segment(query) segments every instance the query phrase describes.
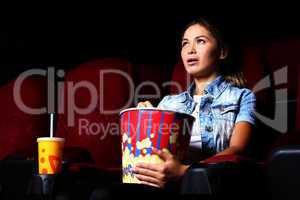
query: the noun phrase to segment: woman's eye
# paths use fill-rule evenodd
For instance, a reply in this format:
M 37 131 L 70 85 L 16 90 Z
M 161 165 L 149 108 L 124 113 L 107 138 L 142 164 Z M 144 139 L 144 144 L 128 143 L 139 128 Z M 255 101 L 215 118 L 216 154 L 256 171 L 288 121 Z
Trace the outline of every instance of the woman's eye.
M 206 41 L 202 39 L 199 39 L 198 38 L 197 43 L 201 44 L 205 44 L 206 42 Z
M 180 46 L 184 47 L 187 43 L 188 42 L 182 42 L 182 45 Z

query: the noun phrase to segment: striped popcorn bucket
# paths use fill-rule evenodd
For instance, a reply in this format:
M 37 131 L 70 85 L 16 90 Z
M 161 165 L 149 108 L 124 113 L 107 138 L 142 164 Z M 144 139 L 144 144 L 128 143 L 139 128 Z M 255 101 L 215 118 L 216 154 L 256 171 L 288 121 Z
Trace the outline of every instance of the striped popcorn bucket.
M 163 162 L 156 154 L 152 153 L 152 147 L 160 150 L 165 151 L 177 156 L 179 160 L 183 160 L 190 140 L 190 132 L 194 118 L 193 116 L 182 113 L 154 108 L 130 108 L 120 112 L 120 126 L 122 137 L 122 165 L 123 183 L 140 183 L 132 171 L 133 166 L 137 163 L 141 162 L 148 163 L 154 163 L 158 164 Z

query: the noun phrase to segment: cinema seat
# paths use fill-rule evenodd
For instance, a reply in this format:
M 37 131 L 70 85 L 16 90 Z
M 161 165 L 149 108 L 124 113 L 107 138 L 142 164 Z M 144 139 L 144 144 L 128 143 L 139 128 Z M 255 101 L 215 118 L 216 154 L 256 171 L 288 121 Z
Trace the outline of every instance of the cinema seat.
M 269 65 L 266 58 L 267 44 L 265 43 L 246 43 L 242 45 L 242 54 L 243 58 L 242 65 L 241 69 L 247 81 L 246 87 L 252 90 L 256 97 L 256 112 L 260 115 L 266 118 L 270 119 L 274 119 L 275 109 L 275 91 L 274 87 L 272 83 L 273 78 L 273 69 Z M 267 124 L 261 121 L 258 115 L 258 120 L 256 121 L 256 125 L 249 149 L 251 156 L 257 160 L 264 160 L 268 157 L 269 150 L 278 137 L 279 137 L 280 133 L 272 128 Z
M 294 84 L 298 86 L 298 90 L 296 118 L 295 122 L 296 126 L 294 130 L 286 134 L 281 135 L 281 136 L 277 141 L 270 155 L 268 162 L 268 166 L 267 170 L 268 180 L 269 185 L 268 189 L 271 195 L 272 199 L 276 200 L 279 199 L 285 199 L 289 200 L 298 199 L 299 195 L 299 189 L 298 185 L 300 176 L 299 170 L 300 166 L 300 131 L 299 127 L 300 115 L 300 80 L 299 82 L 300 74 L 299 69 L 296 75 L 298 84 Z
M 299 79 L 298 74 L 300 63 L 299 55 L 300 54 L 296 53 L 300 51 L 300 39 L 294 38 L 287 39 L 283 39 L 273 42 L 269 44 L 266 53 L 266 60 L 269 66 L 273 72 L 277 71 L 286 67 L 287 71 L 287 79 L 286 83 L 278 84 L 274 83 L 275 89 L 287 89 L 288 97 L 287 101 L 288 109 L 288 127 L 287 132 L 293 131 L 297 123 L 295 123 L 296 115 L 297 103 L 296 103 L 298 92 L 298 85 L 297 83 Z M 279 104 L 285 102 L 278 102 Z
M 37 148 L 36 141 L 37 137 L 48 135 L 48 117 L 46 113 L 42 114 L 32 114 L 24 112 L 17 106 L 17 103 L 14 99 L 14 86 L 16 82 L 13 81 L 5 85 L 0 88 L 0 96 L 6 98 L 1 98 L 0 109 L 3 113 L 0 117 L 0 159 L 20 159 L 33 158 Z M 47 107 L 47 80 L 45 77 L 37 76 L 31 76 L 24 80 L 21 86 L 21 99 L 25 105 L 31 108 L 36 108 Z M 18 105 L 22 105 L 19 102 Z
M 16 83 L 16 79 L 0 88 L 0 94 L 1 98 L 0 109 L 3 113 L 0 117 L 0 193 L 0 199 L 24 199 L 27 189 L 27 184 L 32 174 L 36 172 L 36 164 L 33 159 L 36 158 L 37 146 L 36 140 L 38 137 L 47 136 L 49 131 L 48 124 L 48 116 L 46 113 L 40 114 L 31 114 L 24 111 L 19 107 L 21 105 L 19 101 L 15 101 L 14 96 L 14 87 Z M 30 76 L 21 84 L 20 95 L 23 103 L 30 108 L 36 108 L 47 107 L 47 81 L 46 77 L 36 76 Z
M 65 98 L 59 104 L 59 109 L 63 110 L 63 113 L 60 113 L 58 118 L 57 135 L 66 139 L 65 148 L 82 149 L 83 152 L 87 152 L 92 158 L 95 168 L 108 170 L 113 169 L 120 170 L 121 166 L 121 145 L 120 134 L 118 129 L 119 125 L 119 112 L 122 107 L 127 104 L 130 97 L 130 85 L 125 77 L 120 75 L 120 73 L 125 74 L 131 79 L 132 67 L 128 61 L 116 58 L 103 58 L 93 60 L 82 64 L 68 72 L 65 79 L 65 84 L 73 84 L 73 86 L 83 81 L 87 82 L 94 88 L 98 98 L 94 107 L 87 113 L 70 112 L 72 108 L 72 100 L 78 108 L 85 108 L 90 104 L 91 96 L 90 92 L 85 88 L 79 88 L 72 99 L 70 95 L 70 89 L 66 88 L 62 92 Z M 105 70 L 115 70 L 114 73 L 105 74 L 104 78 L 100 78 L 100 72 L 105 72 Z M 73 165 L 72 169 L 80 170 L 85 166 L 79 163 L 77 167 Z M 116 111 L 113 113 L 104 113 L 112 110 Z M 131 102 L 126 106 L 131 106 Z M 73 153 L 72 157 L 77 157 Z M 91 165 L 85 167 L 91 168 Z M 71 159 L 66 157 L 64 159 Z

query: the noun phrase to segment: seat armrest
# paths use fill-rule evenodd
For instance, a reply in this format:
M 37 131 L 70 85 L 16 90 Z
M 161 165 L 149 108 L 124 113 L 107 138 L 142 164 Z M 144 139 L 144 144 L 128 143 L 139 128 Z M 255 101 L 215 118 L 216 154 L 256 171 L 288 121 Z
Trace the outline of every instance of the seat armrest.
M 266 178 L 265 178 L 263 165 L 259 163 L 255 163 L 248 159 L 243 159 L 240 157 L 233 156 L 233 157 L 221 156 L 217 156 L 199 163 L 193 164 L 189 167 L 182 180 L 181 191 L 182 194 L 207 195 L 213 198 L 217 198 L 219 196 L 226 196 L 230 197 L 234 193 L 240 193 L 238 194 L 246 193 L 251 195 L 266 191 Z

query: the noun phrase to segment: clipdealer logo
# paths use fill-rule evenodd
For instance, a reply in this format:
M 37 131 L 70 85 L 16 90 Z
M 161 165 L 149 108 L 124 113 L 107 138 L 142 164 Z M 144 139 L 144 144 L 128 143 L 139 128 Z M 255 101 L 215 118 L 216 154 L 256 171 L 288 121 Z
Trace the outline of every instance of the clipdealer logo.
M 31 69 L 26 71 L 19 75 L 14 85 L 13 94 L 15 103 L 19 109 L 25 113 L 36 115 L 40 114 L 44 114 L 52 112 L 56 112 L 59 114 L 66 114 L 67 118 L 67 125 L 72 128 L 75 124 L 75 114 L 86 115 L 96 110 L 98 110 L 100 114 L 107 115 L 118 114 L 120 110 L 126 109 L 133 103 L 137 104 L 139 99 L 146 98 L 162 98 L 160 88 L 155 82 L 145 81 L 136 86 L 130 75 L 120 70 L 110 69 L 99 70 L 99 85 L 96 85 L 87 80 L 81 80 L 77 82 L 69 81 L 59 81 L 55 82 L 55 76 L 62 79 L 65 75 L 64 70 L 59 69 L 55 72 L 55 67 L 50 67 L 46 70 L 42 69 Z M 104 76 L 112 74 L 120 76 L 127 81 L 129 90 L 129 97 L 127 102 L 120 108 L 113 110 L 107 110 L 103 107 L 104 103 L 104 84 L 105 86 Z M 37 76 L 35 75 L 47 77 L 47 107 L 35 108 L 31 108 L 24 103 L 21 96 L 22 83 L 31 76 Z M 274 129 L 282 133 L 287 133 L 288 115 L 288 104 L 287 88 L 275 89 L 275 114 L 273 119 L 267 117 L 257 112 L 255 112 L 256 117 L 265 124 Z M 101 135 L 100 140 L 104 139 L 109 134 L 116 135 L 118 132 L 118 124 L 103 124 L 100 122 L 91 122 L 87 119 L 82 118 L 78 122 L 79 127 L 81 127 L 79 134 Z M 90 93 L 90 101 L 86 107 L 79 107 L 75 102 L 75 94 L 81 87 Z M 274 82 L 274 86 L 279 86 L 287 83 L 287 73 L 288 67 L 286 66 L 273 73 Z M 271 77 L 270 74 L 261 80 L 253 87 L 252 92 L 257 93 L 266 89 L 271 88 L 272 84 Z M 180 83 L 173 81 L 163 82 L 162 87 L 166 87 L 171 86 L 180 92 L 184 90 L 180 84 Z M 156 94 L 140 94 L 143 87 L 152 87 Z M 57 97 L 58 103 L 58 108 L 55 107 L 55 101 Z M 186 77 L 187 83 L 191 81 L 189 76 Z M 67 107 L 65 108 L 64 101 L 67 101 Z M 56 92 L 55 87 L 57 90 L 57 95 Z
M 274 112 L 275 110 L 274 118 L 272 119 L 265 116 L 257 112 L 255 112 L 256 117 L 265 124 L 279 132 L 283 133 L 283 134 L 287 132 L 288 126 L 288 92 L 287 88 L 284 88 L 280 89 L 276 89 L 275 92 L 275 105 Z M 277 70 L 273 73 L 274 85 L 276 87 L 280 86 L 284 84 L 287 84 L 288 80 L 288 67 L 286 66 Z M 269 75 L 260 80 L 253 88 L 252 91 L 255 93 L 262 91 L 271 87 L 271 76 Z

